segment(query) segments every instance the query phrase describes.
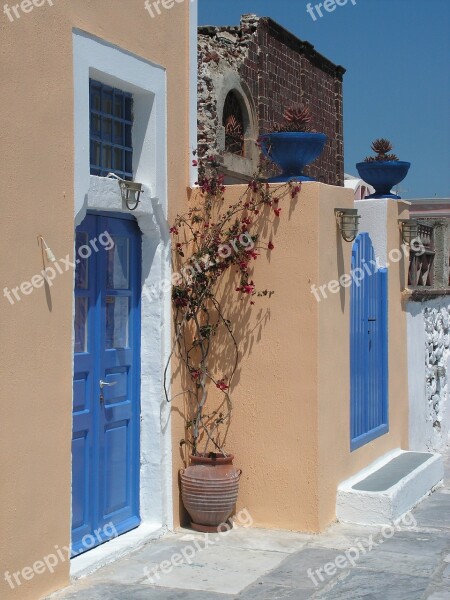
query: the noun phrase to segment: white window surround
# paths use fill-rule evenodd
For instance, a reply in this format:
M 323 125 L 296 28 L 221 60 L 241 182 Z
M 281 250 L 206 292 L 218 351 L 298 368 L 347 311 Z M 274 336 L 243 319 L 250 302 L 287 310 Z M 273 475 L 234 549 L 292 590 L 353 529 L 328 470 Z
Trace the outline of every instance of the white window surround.
M 133 94 L 134 100 L 133 149 L 133 167 L 134 179 L 144 184 L 150 188 L 154 196 L 164 203 L 164 209 L 167 210 L 167 191 L 166 154 L 167 150 L 166 79 L 165 69 L 81 31 L 75 30 L 73 34 L 74 66 L 75 166 L 75 212 L 77 223 L 81 222 L 79 214 L 86 203 L 86 195 L 89 191 L 90 162 L 89 77 Z
M 170 243 L 167 221 L 167 155 L 166 73 L 163 68 L 99 39 L 78 30 L 73 30 L 74 81 L 74 131 L 75 143 L 74 210 L 75 226 L 82 222 L 88 209 L 129 213 L 123 204 L 117 180 L 90 175 L 90 160 L 89 77 L 132 93 L 134 97 L 133 160 L 134 179 L 144 184 L 144 192 L 138 209 L 133 212 L 142 233 L 141 364 L 141 429 L 140 514 L 142 523 L 139 528 L 73 559 L 71 563 L 71 574 L 75 576 L 87 573 L 137 547 L 173 526 L 172 477 L 172 455 L 170 407 L 165 400 L 163 390 L 163 373 L 170 350 L 171 310 L 170 285 L 160 285 L 171 278 Z

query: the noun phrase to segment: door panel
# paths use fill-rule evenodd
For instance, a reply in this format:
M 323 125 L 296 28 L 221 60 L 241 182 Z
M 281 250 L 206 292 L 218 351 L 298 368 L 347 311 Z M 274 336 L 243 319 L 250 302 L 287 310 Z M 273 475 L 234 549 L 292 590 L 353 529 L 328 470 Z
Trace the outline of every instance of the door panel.
M 97 294 L 95 282 L 97 270 L 96 261 L 77 258 L 80 262 L 77 264 L 75 278 L 74 363 L 72 464 L 72 537 L 74 551 L 77 543 L 80 547 L 82 538 L 94 530 L 93 504 L 91 497 L 94 492 L 94 473 L 96 469 L 94 449 L 95 427 L 95 405 L 93 401 L 94 357 L 96 353 L 93 342 L 94 319 Z M 79 249 L 96 236 L 96 218 L 88 216 L 85 220 L 81 229 L 76 232 L 76 256 L 79 257 Z
M 87 500 L 89 496 L 89 483 L 88 474 L 90 469 L 89 462 L 90 455 L 89 448 L 89 439 L 86 431 L 79 434 L 79 437 L 74 437 L 72 444 L 73 465 L 78 465 L 78 469 L 73 471 L 73 501 L 72 499 L 73 508 L 72 527 L 76 530 L 80 530 L 88 520 L 88 508 Z
M 112 522 L 119 534 L 139 525 L 139 433 L 140 411 L 139 395 L 140 381 L 140 233 L 134 221 L 103 215 L 89 214 L 77 230 L 77 267 L 75 281 L 75 319 L 74 346 L 75 352 L 73 422 L 73 519 L 72 542 L 73 555 L 88 549 L 83 542 L 83 536 L 96 532 L 96 544 L 107 540 L 107 535 L 97 531 Z M 80 247 L 97 248 L 86 260 L 79 257 Z M 97 240 L 105 240 L 104 231 L 110 235 L 103 247 Z M 85 248 L 81 256 L 90 254 Z M 114 240 L 114 246 L 110 248 L 110 239 Z

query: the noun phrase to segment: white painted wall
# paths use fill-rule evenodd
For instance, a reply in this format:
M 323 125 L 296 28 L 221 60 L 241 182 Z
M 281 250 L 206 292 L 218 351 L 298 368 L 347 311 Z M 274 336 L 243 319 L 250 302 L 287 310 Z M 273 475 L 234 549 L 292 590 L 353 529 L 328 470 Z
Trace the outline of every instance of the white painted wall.
M 445 448 L 450 441 L 450 414 L 448 377 L 450 365 L 450 299 L 445 296 L 424 302 L 409 302 L 407 306 L 408 354 L 409 416 L 409 442 L 411 450 L 425 451 L 423 450 L 439 451 Z
M 412 450 L 423 451 L 432 447 L 432 445 L 426 443 L 427 434 L 426 436 L 427 421 L 425 363 L 425 335 L 423 314 L 421 303 L 409 303 L 407 307 L 407 334 L 408 342 L 407 346 L 408 360 L 409 415 L 409 448 Z
M 170 351 L 171 308 L 170 285 L 161 285 L 171 278 L 170 245 L 167 221 L 167 117 L 166 71 L 160 67 L 80 31 L 73 31 L 74 60 L 75 140 L 75 179 L 74 183 L 75 201 L 75 226 L 82 222 L 88 209 L 129 213 L 122 200 L 117 180 L 91 176 L 89 160 L 89 77 L 132 93 L 134 97 L 133 168 L 136 180 L 144 184 L 144 192 L 138 209 L 133 212 L 142 233 L 141 378 L 141 437 L 140 510 L 142 535 L 148 536 L 150 532 L 173 527 L 172 478 L 172 449 L 169 405 L 164 401 L 163 384 L 163 373 Z M 139 542 L 135 532 L 126 535 L 135 547 Z M 98 551 L 100 556 L 105 547 L 100 547 L 85 555 L 93 555 Z M 112 549 L 116 539 L 105 546 Z
M 354 206 L 358 211 L 361 216 L 359 230 L 360 233 L 365 232 L 369 233 L 374 248 L 375 256 L 379 261 L 379 266 L 383 267 L 387 266 L 388 258 L 387 229 L 388 200 L 378 199 L 376 200 L 362 200 L 354 202 Z

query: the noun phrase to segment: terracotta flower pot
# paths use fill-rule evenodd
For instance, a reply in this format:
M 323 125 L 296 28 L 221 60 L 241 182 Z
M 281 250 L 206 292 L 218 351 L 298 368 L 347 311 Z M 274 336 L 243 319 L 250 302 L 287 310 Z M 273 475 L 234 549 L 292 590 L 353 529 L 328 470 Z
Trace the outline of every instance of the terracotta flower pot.
M 191 518 L 191 525 L 194 530 L 205 532 L 215 532 L 220 531 L 220 526 L 225 523 L 232 513 L 237 500 L 241 470 L 234 467 L 232 463 L 234 456 L 230 455 L 226 457 L 219 455 L 212 456 L 190 456 L 191 464 L 187 469 L 181 471 L 181 493 L 183 503 Z

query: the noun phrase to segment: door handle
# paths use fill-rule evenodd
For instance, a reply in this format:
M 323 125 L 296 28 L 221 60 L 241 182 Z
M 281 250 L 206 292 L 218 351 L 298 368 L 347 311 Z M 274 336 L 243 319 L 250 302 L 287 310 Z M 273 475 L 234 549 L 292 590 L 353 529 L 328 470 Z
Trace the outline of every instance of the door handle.
M 117 384 L 117 381 L 111 382 L 112 383 L 105 382 L 102 380 L 100 380 L 99 385 L 100 385 L 100 389 L 103 389 L 105 387 L 109 387 L 113 386 Z

